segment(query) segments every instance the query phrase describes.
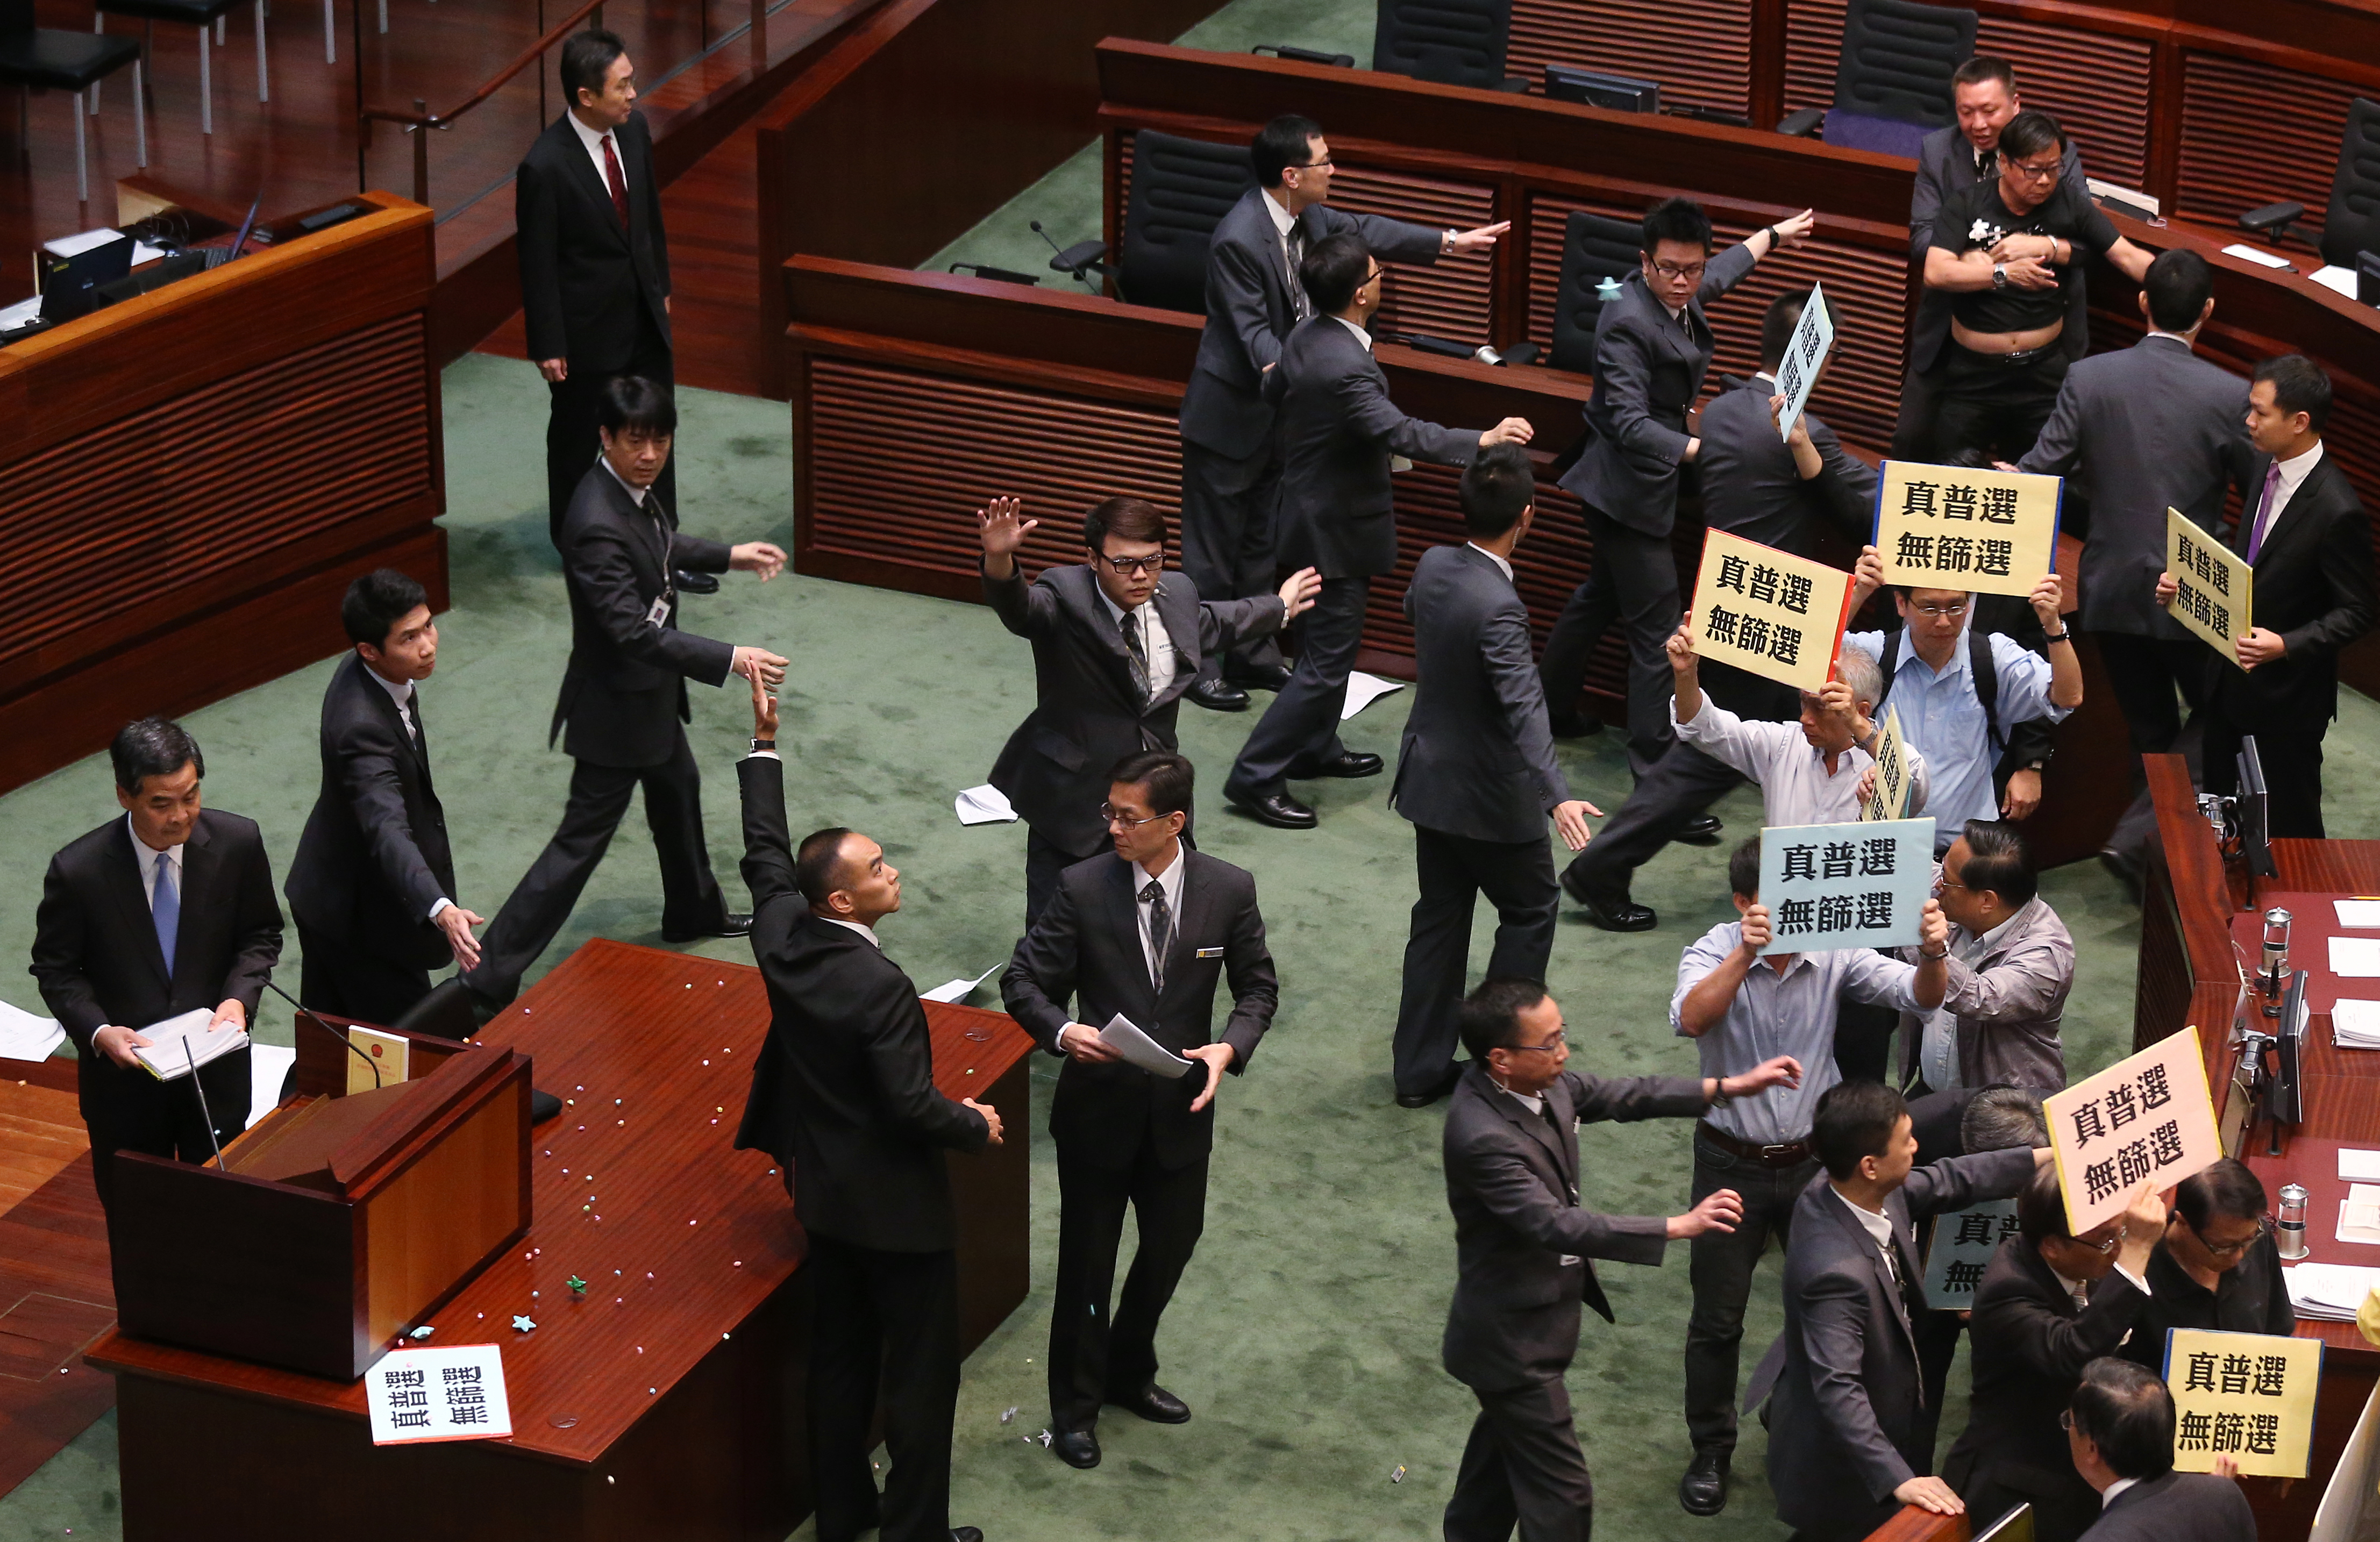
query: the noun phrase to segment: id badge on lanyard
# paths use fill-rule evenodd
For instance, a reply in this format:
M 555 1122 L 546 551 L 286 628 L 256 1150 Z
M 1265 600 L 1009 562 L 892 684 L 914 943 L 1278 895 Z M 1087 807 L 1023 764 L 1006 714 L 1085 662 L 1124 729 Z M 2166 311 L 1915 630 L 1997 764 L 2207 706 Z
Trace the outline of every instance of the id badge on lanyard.
M 666 527 L 660 528 L 662 568 L 663 575 L 662 592 L 654 600 L 646 619 L 656 628 L 666 627 L 669 624 L 670 613 L 675 600 L 671 560 L 674 541 Z

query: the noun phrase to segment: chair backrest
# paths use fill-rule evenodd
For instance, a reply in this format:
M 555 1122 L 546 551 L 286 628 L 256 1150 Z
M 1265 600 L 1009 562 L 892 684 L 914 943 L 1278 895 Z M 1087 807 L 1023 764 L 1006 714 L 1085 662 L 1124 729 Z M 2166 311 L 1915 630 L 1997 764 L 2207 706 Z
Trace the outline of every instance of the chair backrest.
M 1548 358 L 1553 368 L 1591 373 L 1596 333 L 1603 304 L 1597 287 L 1606 277 L 1622 283 L 1640 268 L 1641 225 L 1581 211 L 1567 216 Z
M 2326 212 L 2321 248 L 2326 263 L 2354 270 L 2359 251 L 2380 250 L 2380 103 L 2359 97 L 2351 103 Z
M 1951 74 L 1973 55 L 1978 16 L 1972 10 L 1899 0 L 1849 0 L 1833 103 L 1828 115 L 1827 142 L 1836 143 L 1834 115 L 1884 119 L 1930 131 L 1956 121 L 1951 92 Z
M 1224 214 L 1256 184 L 1247 148 L 1220 144 L 1143 129 L 1135 134 L 1130 190 L 1119 262 L 1122 297 L 1133 303 L 1203 314 L 1206 268 L 1210 234 Z
M 1372 67 L 1375 71 L 1398 73 L 1427 81 L 1493 90 L 1502 83 L 1512 18 L 1512 0 L 1378 0 Z

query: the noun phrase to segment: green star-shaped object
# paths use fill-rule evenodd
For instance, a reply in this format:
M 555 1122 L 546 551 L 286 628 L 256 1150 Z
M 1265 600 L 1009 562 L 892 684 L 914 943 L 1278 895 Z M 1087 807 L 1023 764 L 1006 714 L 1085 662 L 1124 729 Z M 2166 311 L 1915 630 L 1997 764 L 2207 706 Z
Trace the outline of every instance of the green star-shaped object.
M 565 1284 L 574 1295 L 583 1295 L 588 1288 L 588 1281 L 575 1275 L 565 1281 Z

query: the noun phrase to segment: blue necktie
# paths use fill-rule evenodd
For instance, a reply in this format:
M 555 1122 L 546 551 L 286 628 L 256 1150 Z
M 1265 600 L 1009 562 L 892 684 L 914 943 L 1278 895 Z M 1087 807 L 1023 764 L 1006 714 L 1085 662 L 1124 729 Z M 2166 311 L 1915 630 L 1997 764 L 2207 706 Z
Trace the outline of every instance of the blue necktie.
M 155 856 L 155 876 L 152 898 L 152 920 L 168 977 L 173 977 L 178 922 L 179 905 L 170 854 L 159 851 Z

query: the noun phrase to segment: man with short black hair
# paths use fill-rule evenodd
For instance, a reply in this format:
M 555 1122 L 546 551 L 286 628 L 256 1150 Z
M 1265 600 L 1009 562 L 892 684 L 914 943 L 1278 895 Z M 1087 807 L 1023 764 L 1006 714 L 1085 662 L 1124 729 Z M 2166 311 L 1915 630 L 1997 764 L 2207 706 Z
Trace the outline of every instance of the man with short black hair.
M 1456 1026 L 1476 900 L 1484 892 L 1500 915 L 1489 976 L 1543 978 L 1559 919 L 1559 894 L 1545 829 L 1547 820 L 1573 852 L 1587 844 L 1592 805 L 1573 797 L 1557 761 L 1531 650 L 1528 613 L 1514 585 L 1512 555 L 1534 521 L 1534 480 L 1524 449 L 1508 443 L 1483 449 L 1464 470 L 1458 491 L 1469 542 L 1423 552 L 1402 604 L 1415 635 L 1416 686 L 1402 738 L 1391 802 L 1414 826 L 1418 892 L 1404 954 L 1402 997 L 1394 1037 L 1394 1086 L 1399 1106 L 1421 1108 L 1453 1089 Z
M 140 1030 L 188 1012 L 208 1010 L 210 1031 L 248 1028 L 281 950 L 284 927 L 260 830 L 249 819 L 202 807 L 203 756 L 192 737 L 174 721 L 150 717 L 121 728 L 109 747 L 117 801 L 124 813 L 60 849 L 49 863 L 37 909 L 30 967 L 44 1003 L 75 1044 L 79 1109 L 90 1136 L 93 1180 L 103 1205 L 109 1202 L 118 1149 L 201 1164 L 245 1129 L 251 1097 L 250 1053 L 239 1049 L 173 1081 L 161 1080 L 144 1068 L 134 1050 L 152 1044 Z
M 1592 1531 L 1593 1486 L 1576 1439 L 1564 1373 L 1576 1351 L 1582 1303 L 1614 1321 L 1592 1259 L 1659 1265 L 1668 1241 L 1726 1232 L 1741 1219 L 1741 1201 L 1730 1189 L 1706 1194 L 1681 1216 L 1609 1217 L 1584 1209 L 1576 1129 L 1584 1123 L 1695 1116 L 1710 1106 L 1797 1084 L 1803 1070 L 1789 1055 L 1770 1058 L 1733 1077 L 1599 1079 L 1566 1069 L 1568 1048 L 1562 1013 L 1537 980 L 1489 977 L 1465 998 L 1459 1030 L 1471 1060 L 1452 1097 L 1443 1134 L 1443 1168 L 1455 1224 L 1459 1273 L 1440 1352 L 1446 1370 L 1471 1389 L 1480 1406 L 1442 1523 L 1446 1542 L 1509 1542 L 1517 1523 L 1524 1542 L 1585 1542 Z
M 342 621 L 353 648 L 334 669 L 322 703 L 319 745 L 322 780 L 284 888 L 302 944 L 301 1000 L 314 1011 L 379 1025 L 394 1024 L 431 991 L 430 971 L 451 962 L 468 970 L 480 956 L 472 930 L 483 918 L 455 904 L 454 863 L 443 810 L 432 778 L 419 686 L 437 667 L 438 630 L 422 586 L 404 573 L 382 568 L 353 580 L 342 602 Z
M 2002 821 L 1969 820 L 1938 863 L 1937 898 L 1951 924 L 1944 1000 L 1933 1012 L 1904 1016 L 1902 1077 L 1911 1098 L 1960 1088 L 2012 1085 L 2054 1093 L 2067 1085 L 2059 1028 L 2074 974 L 2074 947 L 2070 932 L 2039 891 L 2030 849 L 2017 827 Z
M 1115 1403 L 1153 1423 L 1187 1423 L 1191 1409 L 1157 1383 L 1156 1329 L 1201 1235 L 1217 1090 L 1224 1073 L 1244 1074 L 1278 1006 L 1278 986 L 1252 875 L 1183 843 L 1195 786 L 1191 762 L 1167 750 L 1140 750 L 1113 764 L 1102 813 L 1113 839 L 1111 851 L 1065 869 L 1048 907 L 1018 944 L 1000 987 L 1008 1012 L 1047 1052 L 1066 1058 L 1050 1111 L 1062 1195 L 1048 1366 L 1053 1451 L 1073 1467 L 1090 1468 L 1101 1460 L 1095 1428 L 1102 1403 Z M 1100 1032 L 1120 1015 L 1193 1069 L 1163 1077 L 1127 1060 Z M 1119 1302 L 1111 1300 L 1114 1270 L 1127 1206 L 1136 1218 L 1138 1247 Z M 1211 1025 L 1217 986 L 1228 979 L 1232 1010 L 1219 1038 Z
M 1263 388 L 1277 407 L 1284 456 L 1278 544 L 1281 564 L 1316 567 L 1322 580 L 1312 612 L 1302 621 L 1296 668 L 1248 737 L 1223 786 L 1226 799 L 1262 823 L 1282 829 L 1314 829 L 1316 811 L 1289 795 L 1286 782 L 1294 778 L 1373 776 L 1384 769 L 1380 756 L 1346 749 L 1337 735 L 1348 678 L 1360 645 L 1371 579 L 1394 569 L 1399 554 L 1390 477 L 1395 456 L 1465 466 L 1481 446 L 1528 443 L 1532 431 L 1526 420 L 1509 417 L 1487 431 L 1452 430 L 1406 416 L 1392 402 L 1366 326 L 1379 306 L 1384 270 L 1359 237 L 1342 232 L 1317 242 L 1305 255 L 1300 276 L 1316 312 L 1293 332 Z
M 2254 1515 L 2238 1484 L 2226 1475 L 2176 1473 L 2172 1468 L 2177 1412 L 2168 1385 L 2154 1373 L 2126 1361 L 2102 1357 L 2086 1365 L 2065 1419 L 2071 1463 L 2082 1480 L 2100 1495 L 2101 1515 L 2082 1536 L 2092 1542 L 2254 1542 L 2259 1534 Z
M 2257 1174 L 2239 1160 L 2226 1157 L 2175 1186 L 2168 1225 L 2145 1273 L 2153 1296 L 2139 1330 L 2119 1353 L 2145 1366 L 2162 1366 L 2168 1330 L 2177 1328 L 2288 1336 L 2296 1321 L 2267 1211 L 2268 1195 Z
M 1585 732 L 1578 703 L 1589 660 L 1614 619 L 1623 619 L 1630 645 L 1628 707 L 1630 768 L 1639 781 L 1672 740 L 1664 708 L 1664 645 L 1681 610 L 1670 536 L 1683 468 L 1695 463 L 1703 446 L 1685 421 L 1715 354 L 1716 339 L 1702 313 L 1779 247 L 1800 245 L 1814 226 L 1807 209 L 1712 257 L 1711 222 L 1691 200 L 1672 197 L 1647 210 L 1641 229 L 1641 272 L 1628 276 L 1618 299 L 1604 303 L 1596 332 L 1593 392 L 1585 410 L 1585 442 L 1560 485 L 1582 500 L 1594 553 L 1590 577 L 1572 593 L 1548 639 L 1540 664 L 1543 686 L 1558 735 Z
M 1251 638 L 1271 636 L 1310 607 L 1321 583 L 1310 567 L 1255 599 L 1207 598 L 1189 576 L 1163 572 L 1166 528 L 1162 511 L 1142 499 L 1115 496 L 1091 506 L 1082 520 L 1085 564 L 1047 567 L 1029 587 L 1016 560 L 1026 538 L 1040 522 L 1023 518 L 1020 500 L 999 496 L 977 514 L 984 591 L 1007 630 L 1032 642 L 1037 704 L 1004 744 L 989 777 L 1027 824 L 1026 922 L 1028 929 L 1046 908 L 1063 869 L 1100 855 L 1109 836 L 1099 811 L 1110 768 L 1124 755 L 1146 749 L 1176 750 L 1179 702 L 1219 657 Z
M 1275 587 L 1275 521 L 1282 459 L 1273 405 L 1261 389 L 1294 327 L 1315 312 L 1298 273 L 1305 252 L 1328 236 L 1355 234 L 1384 261 L 1431 263 L 1441 256 L 1486 254 L 1509 227 L 1508 220 L 1468 231 L 1440 230 L 1370 214 L 1350 214 L 1328 206 L 1334 164 L 1319 125 L 1302 115 L 1283 115 L 1266 124 L 1254 138 L 1249 153 L 1256 184 L 1216 225 L 1208 238 L 1205 295 L 1207 321 L 1179 413 L 1183 463 L 1182 567 L 1206 600 L 1258 599 Z M 1278 691 L 1290 674 L 1270 635 L 1251 635 L 1201 662 L 1188 698 L 1213 710 L 1245 710 L 1249 685 Z

